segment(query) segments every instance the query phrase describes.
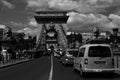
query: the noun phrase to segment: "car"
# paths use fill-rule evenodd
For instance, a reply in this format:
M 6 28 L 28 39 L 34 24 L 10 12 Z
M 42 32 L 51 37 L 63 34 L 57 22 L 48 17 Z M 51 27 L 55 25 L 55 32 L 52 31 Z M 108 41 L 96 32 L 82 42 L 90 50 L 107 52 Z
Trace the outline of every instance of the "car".
M 60 58 L 62 59 L 60 59 L 62 64 L 65 65 L 73 65 L 74 57 L 75 54 L 78 54 L 78 49 L 67 49 L 65 55 Z
M 72 57 L 77 57 L 77 56 L 79 49 L 77 48 L 73 48 L 71 49 L 72 48 L 68 49 L 67 50 L 66 52 L 72 55 L 74 56 Z
M 110 45 L 106 44 L 84 44 L 86 45 L 82 45 L 79 49 L 78 55 L 74 60 L 74 65 L 73 69 L 76 70 L 80 71 L 80 75 L 83 76 L 87 73 L 106 73 L 113 74 L 115 70 L 114 69 L 114 62 L 113 53 L 111 49 Z
M 56 50 L 54 56 L 59 59 L 60 59 L 63 54 L 63 50 L 59 48 L 59 49 Z
M 61 63 L 66 66 L 67 65 L 73 65 L 73 60 L 75 59 L 71 56 L 73 55 L 67 54 L 65 54 L 65 55 L 61 57 Z
M 58 48 L 56 51 L 58 53 L 62 55 L 63 49 Z

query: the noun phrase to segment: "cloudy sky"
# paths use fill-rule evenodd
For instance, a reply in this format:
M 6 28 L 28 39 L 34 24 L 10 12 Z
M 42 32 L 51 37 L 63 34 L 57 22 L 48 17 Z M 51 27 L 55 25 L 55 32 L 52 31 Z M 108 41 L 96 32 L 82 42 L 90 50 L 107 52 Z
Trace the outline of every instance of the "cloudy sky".
M 91 29 L 91 27 L 95 25 L 96 26 L 100 27 L 100 29 L 104 30 L 108 30 L 115 27 L 120 27 L 120 0 L 0 0 L 0 23 L 1 25 L 5 25 L 9 26 L 13 28 L 13 30 L 19 30 L 25 28 L 37 28 L 37 26 L 36 22 L 33 17 L 33 15 L 32 13 L 37 10 L 47 10 L 51 9 L 58 10 L 70 10 L 72 11 L 67 14 L 70 16 L 68 20 L 67 24 L 70 30 L 84 30 Z

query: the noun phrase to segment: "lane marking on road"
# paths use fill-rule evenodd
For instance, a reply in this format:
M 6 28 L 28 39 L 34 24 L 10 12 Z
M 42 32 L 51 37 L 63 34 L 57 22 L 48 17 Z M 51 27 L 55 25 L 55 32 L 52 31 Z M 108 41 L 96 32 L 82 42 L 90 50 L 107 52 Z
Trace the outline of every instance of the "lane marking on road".
M 53 74 L 53 55 L 51 55 L 51 69 L 49 75 L 49 79 L 47 80 L 52 80 Z

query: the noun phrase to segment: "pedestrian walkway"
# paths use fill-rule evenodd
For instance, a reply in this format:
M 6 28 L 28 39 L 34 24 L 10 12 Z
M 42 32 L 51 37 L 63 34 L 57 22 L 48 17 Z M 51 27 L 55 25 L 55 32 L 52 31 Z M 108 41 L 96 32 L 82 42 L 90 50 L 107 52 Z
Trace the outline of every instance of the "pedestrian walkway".
M 0 65 L 0 69 L 1 68 L 13 65 L 18 64 L 24 62 L 26 62 L 32 60 L 32 59 L 25 58 L 27 59 L 16 60 L 4 63 L 4 65 L 1 61 Z

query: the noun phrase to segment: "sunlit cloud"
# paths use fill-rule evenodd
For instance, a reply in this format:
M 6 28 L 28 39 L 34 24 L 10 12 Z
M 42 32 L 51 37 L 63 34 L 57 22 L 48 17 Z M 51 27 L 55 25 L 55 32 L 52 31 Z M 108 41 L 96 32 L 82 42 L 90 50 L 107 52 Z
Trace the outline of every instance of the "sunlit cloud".
M 1 2 L 3 6 L 9 8 L 10 9 L 14 9 L 15 7 L 15 5 L 11 3 L 6 0 L 1 0 L 0 2 Z
M 37 27 L 38 25 L 35 19 L 34 18 L 30 18 L 28 24 L 30 26 Z
M 26 0 L 28 5 L 27 6 L 28 8 L 41 9 L 45 8 L 45 9 L 49 8 L 48 9 L 50 8 L 64 10 L 75 10 L 82 13 L 89 13 L 92 12 L 90 13 L 94 12 L 93 13 L 97 12 L 95 13 L 100 12 L 104 12 L 106 8 L 110 7 L 114 5 L 120 5 L 120 4 L 117 3 L 120 2 L 119 0 Z
M 21 27 L 26 27 L 27 25 L 20 22 L 16 22 L 12 21 L 9 23 L 13 26 L 19 27 L 23 26 Z
M 2 29 L 6 28 L 6 26 L 1 24 L 0 25 L 0 30 L 2 27 Z
M 68 25 L 72 25 L 78 27 L 78 28 L 85 27 L 88 25 L 89 26 L 93 24 L 94 26 L 94 24 L 99 26 L 99 27 L 111 29 L 111 28 L 118 27 L 120 26 L 120 16 L 117 14 L 115 13 L 120 13 L 120 9 L 117 7 L 120 7 L 120 0 L 26 0 L 28 5 L 27 4 L 27 8 L 31 9 L 31 8 L 35 10 L 41 9 L 50 10 L 48 9 L 64 10 L 70 10 L 73 12 L 69 12 L 68 15 L 70 16 L 67 23 Z M 34 26 L 34 19 L 33 21 L 31 20 L 30 24 L 33 24 Z M 112 10 L 113 9 L 115 10 Z M 36 23 L 35 24 L 36 26 Z

